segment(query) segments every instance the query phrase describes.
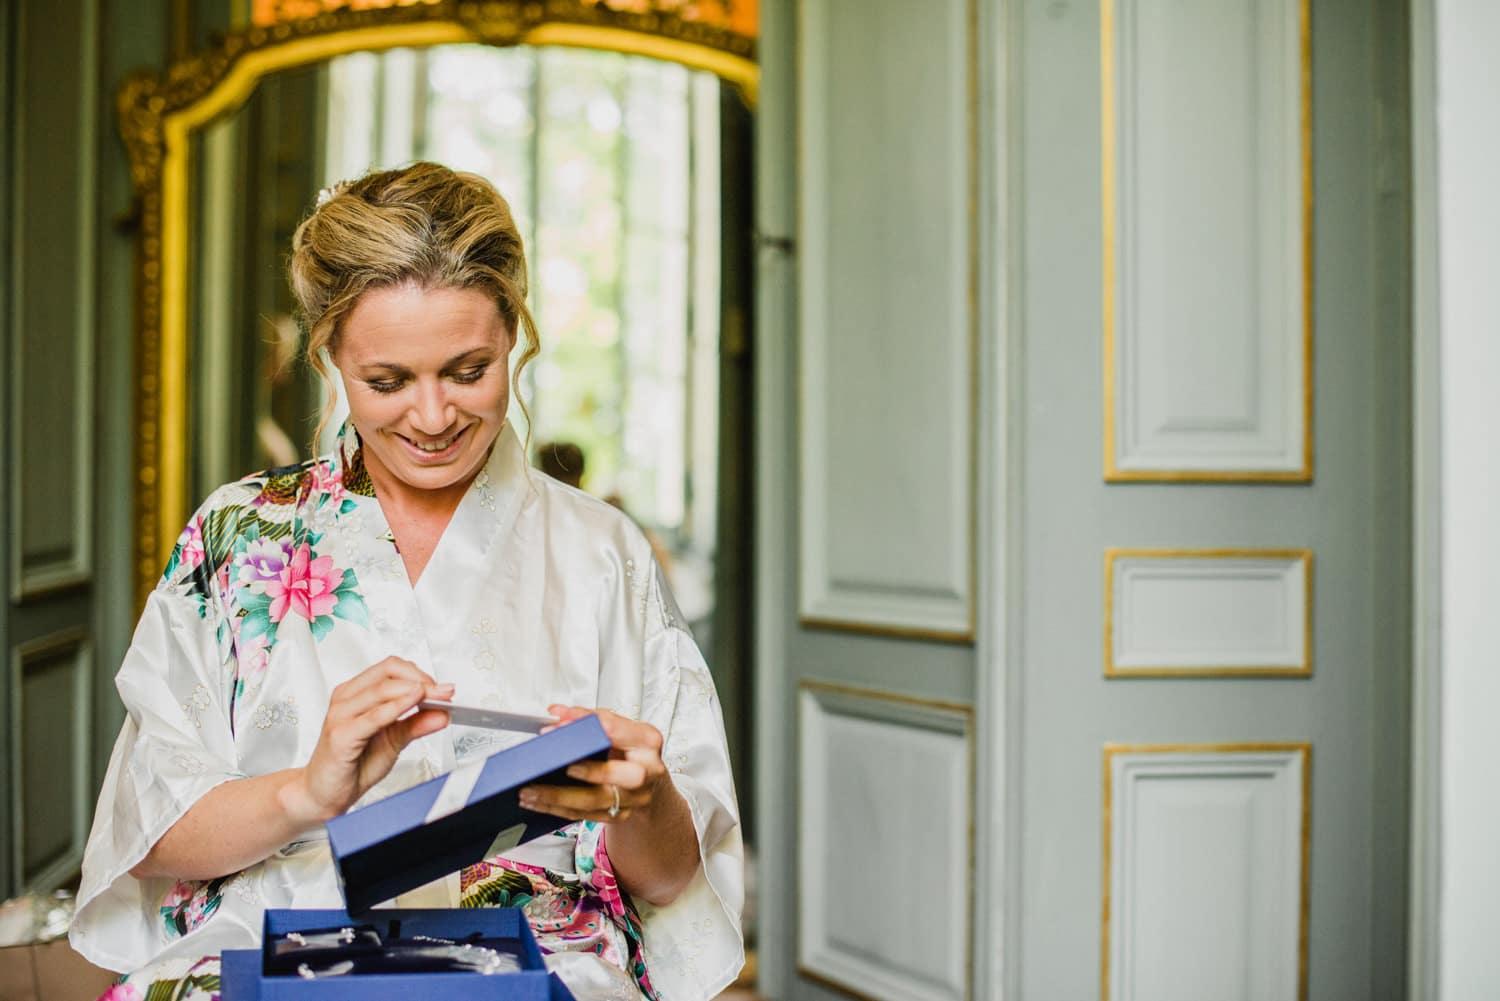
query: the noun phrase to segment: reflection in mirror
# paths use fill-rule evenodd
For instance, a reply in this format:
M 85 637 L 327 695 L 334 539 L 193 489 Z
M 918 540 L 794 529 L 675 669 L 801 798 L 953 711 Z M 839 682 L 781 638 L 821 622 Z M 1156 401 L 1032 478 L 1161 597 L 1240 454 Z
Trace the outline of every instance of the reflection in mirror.
M 709 648 L 718 479 L 721 260 L 720 81 L 713 75 L 646 58 L 582 49 L 454 45 L 349 55 L 268 76 L 240 110 L 196 134 L 191 315 L 194 428 L 190 470 L 196 498 L 250 470 L 296 461 L 307 454 L 325 392 L 300 357 L 285 266 L 294 229 L 323 186 L 367 172 L 426 158 L 489 177 L 510 201 L 528 245 L 533 310 L 543 337 L 543 354 L 525 373 L 533 443 L 571 441 L 586 455 L 583 489 L 614 498 L 663 541 L 682 608 Z

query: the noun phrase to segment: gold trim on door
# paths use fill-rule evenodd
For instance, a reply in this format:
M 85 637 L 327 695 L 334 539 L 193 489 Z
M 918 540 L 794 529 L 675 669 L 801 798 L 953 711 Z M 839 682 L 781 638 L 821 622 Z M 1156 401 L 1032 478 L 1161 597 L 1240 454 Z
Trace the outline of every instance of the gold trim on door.
M 1309 0 L 1299 0 L 1301 184 L 1303 314 L 1302 377 L 1303 465 L 1298 470 L 1120 470 L 1117 465 L 1115 305 L 1116 299 L 1116 98 L 1114 78 L 1115 6 L 1125 0 L 1100 0 L 1102 235 L 1103 373 L 1103 476 L 1107 482 L 1218 482 L 1311 483 L 1314 469 L 1313 400 L 1314 267 L 1313 262 L 1314 187 L 1313 183 L 1311 57 Z
M 1134 548 L 1112 547 L 1105 551 L 1104 568 L 1104 617 L 1103 640 L 1104 675 L 1108 678 L 1156 678 L 1311 677 L 1313 670 L 1313 553 L 1311 549 L 1277 548 L 1262 549 L 1246 548 L 1189 549 L 1179 548 Z M 1293 667 L 1230 666 L 1190 668 L 1152 667 L 1120 668 L 1114 662 L 1114 635 L 1115 619 L 1113 573 L 1116 560 L 1122 558 L 1181 559 L 1275 559 L 1298 560 L 1303 564 L 1304 588 L 1302 665 Z
M 213 48 L 171 65 L 163 75 L 136 74 L 124 82 L 115 101 L 138 200 L 136 468 L 136 600 L 142 606 L 190 513 L 187 495 L 188 377 L 187 273 L 190 256 L 189 141 L 196 130 L 245 103 L 264 75 L 353 52 L 454 43 L 556 45 L 610 50 L 676 62 L 715 74 L 738 88 L 753 106 L 759 75 L 753 40 L 665 13 L 652 16 L 652 34 L 634 30 L 638 16 L 577 0 L 553 0 L 546 4 L 498 1 L 482 4 L 449 2 L 366 11 L 340 10 L 301 22 L 247 28 L 227 34 Z
M 1301 790 L 1300 899 L 1298 941 L 1298 1001 L 1307 1001 L 1307 983 L 1309 944 L 1311 825 L 1312 802 L 1311 789 L 1312 746 L 1311 742 L 1252 742 L 1248 743 L 1219 743 L 1107 744 L 1103 747 L 1101 955 L 1100 1001 L 1109 1001 L 1110 947 L 1110 923 L 1113 905 L 1111 889 L 1112 867 L 1113 758 L 1121 754 L 1226 754 L 1249 753 L 1300 753 L 1302 758 Z

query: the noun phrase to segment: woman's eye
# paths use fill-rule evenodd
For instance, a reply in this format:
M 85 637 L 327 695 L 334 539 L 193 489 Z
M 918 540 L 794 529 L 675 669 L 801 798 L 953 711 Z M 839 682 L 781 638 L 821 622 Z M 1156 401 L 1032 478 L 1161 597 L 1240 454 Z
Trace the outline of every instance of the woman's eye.
M 483 365 L 467 369 L 454 373 L 453 377 L 455 381 L 462 383 L 473 383 L 479 381 L 486 372 L 488 365 Z
M 395 392 L 401 388 L 401 384 L 399 380 L 367 380 L 367 385 L 376 392 L 386 394 Z

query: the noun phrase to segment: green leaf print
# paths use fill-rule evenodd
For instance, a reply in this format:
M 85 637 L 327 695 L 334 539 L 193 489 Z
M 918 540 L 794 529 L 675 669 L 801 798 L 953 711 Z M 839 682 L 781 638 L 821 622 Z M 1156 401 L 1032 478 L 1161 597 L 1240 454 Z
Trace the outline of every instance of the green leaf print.
M 338 599 L 332 614 L 336 617 L 366 627 L 370 624 L 368 609 L 358 589 L 358 581 L 353 568 L 346 568 L 340 585 L 334 592 Z
M 239 636 L 239 644 L 244 645 L 263 634 L 268 635 L 269 642 L 274 642 L 274 629 L 269 616 L 269 603 L 267 600 L 266 607 L 257 609 L 245 615 L 242 620 Z
M 245 536 L 236 529 L 244 510 L 243 506 L 229 505 L 208 512 L 203 521 L 202 534 L 206 562 L 212 566 L 217 567 L 228 561 L 234 551 L 242 551 Z
M 241 589 L 238 593 L 238 603 L 247 614 L 264 613 L 268 615 L 271 602 L 270 597 L 266 594 L 247 589 Z
M 178 992 L 181 982 L 176 980 L 153 981 L 147 990 L 144 1001 L 173 1001 L 178 996 Z

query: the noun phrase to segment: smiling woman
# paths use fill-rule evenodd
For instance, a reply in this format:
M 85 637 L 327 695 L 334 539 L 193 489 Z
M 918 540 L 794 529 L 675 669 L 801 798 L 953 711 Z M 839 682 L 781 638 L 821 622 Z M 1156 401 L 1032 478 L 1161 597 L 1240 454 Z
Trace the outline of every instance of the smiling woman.
M 295 232 L 291 279 L 308 331 L 307 360 L 334 389 L 328 361 L 337 368 L 353 426 L 363 444 L 366 467 L 401 543 L 400 553 L 410 578 L 415 584 L 452 513 L 488 455 L 506 419 L 511 393 L 509 358 L 519 329 L 526 337 L 514 379 L 540 350 L 537 332 L 526 303 L 528 276 L 521 238 L 509 206 L 486 180 L 421 162 L 402 170 L 378 172 L 331 190 Z
M 215 491 L 187 524 L 149 601 L 117 682 L 129 714 L 111 760 L 84 863 L 72 944 L 95 964 L 129 973 L 127 984 L 171 983 L 172 997 L 207 998 L 217 987 L 217 952 L 256 945 L 266 907 L 339 907 L 341 896 L 321 824 L 345 811 L 487 756 L 519 737 L 460 726 L 418 702 L 433 699 L 570 720 L 596 712 L 613 745 L 609 759 L 569 773 L 580 785 L 523 789 L 527 808 L 558 817 L 556 831 L 400 898 L 404 906 L 522 906 L 550 963 L 579 998 L 712 998 L 741 968 L 742 844 L 724 731 L 713 683 L 640 528 L 612 507 L 531 470 L 506 414 L 516 375 L 537 350 L 522 243 L 506 202 L 485 179 L 423 162 L 340 185 L 297 229 L 290 268 L 314 365 L 336 367 L 351 410 L 332 455 L 242 478 Z
M 429 288 L 410 282 L 399 286 L 370 290 L 350 314 L 331 356 L 342 380 L 352 422 L 365 443 L 367 464 L 377 485 L 395 496 L 411 494 L 434 499 L 468 485 L 505 419 L 510 395 L 507 383 L 509 353 L 515 341 L 493 300 L 478 289 Z

